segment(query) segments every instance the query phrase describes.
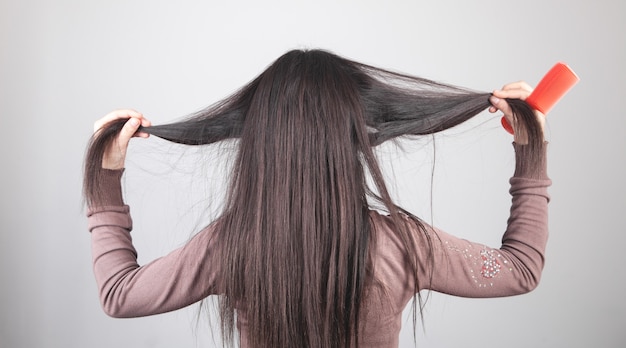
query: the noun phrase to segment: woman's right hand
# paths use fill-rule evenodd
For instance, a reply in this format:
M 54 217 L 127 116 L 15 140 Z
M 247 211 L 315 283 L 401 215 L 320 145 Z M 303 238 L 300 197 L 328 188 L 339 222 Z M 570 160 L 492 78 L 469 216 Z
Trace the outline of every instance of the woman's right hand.
M 525 81 L 520 81 L 505 85 L 499 90 L 494 90 L 490 99 L 492 106 L 488 109 L 492 113 L 498 112 L 498 110 L 502 112 L 507 121 L 514 128 L 514 141 L 519 144 L 528 144 L 528 138 L 524 129 L 518 127 L 515 116 L 512 112 L 510 107 L 504 98 L 525 100 L 532 93 L 533 89 Z M 538 111 L 535 111 L 535 114 L 543 131 L 545 123 L 545 115 Z
M 142 114 L 134 110 L 128 109 L 119 109 L 111 112 L 94 123 L 94 132 L 97 136 L 98 131 L 105 125 L 113 121 L 121 119 L 128 119 L 124 125 L 118 137 L 105 151 L 102 162 L 102 168 L 109 169 L 120 169 L 124 168 L 126 153 L 129 141 L 133 137 L 138 137 L 147 138 L 150 134 L 143 132 L 137 132 L 139 126 L 149 127 L 152 123 L 145 118 Z

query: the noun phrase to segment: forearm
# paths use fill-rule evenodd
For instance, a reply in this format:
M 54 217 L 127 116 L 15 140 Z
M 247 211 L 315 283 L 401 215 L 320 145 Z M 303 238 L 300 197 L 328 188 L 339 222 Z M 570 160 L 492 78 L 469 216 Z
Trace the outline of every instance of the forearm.
M 539 166 L 528 167 L 523 163 L 519 163 L 527 147 L 514 144 L 518 161 L 515 174 L 510 180 L 511 187 L 510 192 L 512 197 L 510 213 L 500 248 L 493 248 L 456 237 L 437 230 L 441 243 L 435 243 L 441 252 L 435 253 L 435 272 L 431 289 L 459 296 L 472 297 L 490 297 L 515 295 L 527 292 L 535 288 L 538 284 L 544 264 L 544 256 L 548 235 L 548 208 L 549 196 L 547 190 L 551 183 L 546 174 L 545 145 Z M 442 268 L 445 272 L 436 272 Z
M 123 204 L 120 185 L 121 171 L 109 171 L 102 183 L 107 189 L 106 206 L 89 208 L 88 223 L 92 238 L 93 267 L 103 309 L 108 315 L 116 317 L 135 317 L 161 313 L 184 307 L 216 292 L 215 288 L 217 272 L 212 268 L 211 258 L 214 252 L 214 240 L 211 227 L 200 232 L 182 248 L 178 248 L 167 255 L 142 266 L 137 263 L 137 253 L 133 245 L 131 236 L 132 222 L 128 206 Z

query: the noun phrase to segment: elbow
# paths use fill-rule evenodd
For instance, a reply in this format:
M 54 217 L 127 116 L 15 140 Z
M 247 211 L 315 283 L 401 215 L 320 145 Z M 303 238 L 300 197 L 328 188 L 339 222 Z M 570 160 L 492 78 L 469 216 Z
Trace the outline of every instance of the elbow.
M 102 310 L 108 316 L 114 318 L 127 318 L 135 316 L 134 313 L 135 300 L 134 302 L 130 291 L 132 287 L 128 283 L 128 277 L 111 277 L 103 279 L 97 279 L 98 287 L 99 300 Z
M 512 278 L 515 280 L 511 283 L 512 287 L 511 289 L 513 294 L 517 295 L 529 293 L 537 289 L 540 283 L 545 262 L 544 260 L 543 253 L 539 252 L 532 253 L 528 252 L 524 253 L 518 251 L 507 260 L 508 264 L 508 269 Z
M 100 294 L 100 304 L 103 311 L 107 316 L 114 318 L 128 318 L 133 316 L 128 304 L 127 305 L 122 297 L 116 296 L 114 292 L 108 291 L 102 291 Z
M 108 309 L 104 309 L 104 313 L 111 318 L 119 319 L 122 318 L 126 318 L 122 315 L 117 311 L 112 311 Z
M 126 318 L 129 316 L 125 312 L 122 307 L 116 304 L 111 301 L 107 301 L 106 299 L 102 299 L 101 302 L 101 307 L 104 313 L 108 316 L 112 318 Z
M 529 293 L 533 291 L 538 287 L 540 282 L 540 278 L 538 277 L 528 282 L 523 286 L 521 294 L 525 294 Z
M 542 270 L 542 266 L 537 266 L 539 267 L 528 268 L 523 272 L 523 276 L 520 279 L 520 294 L 524 294 L 529 293 L 535 290 L 539 285 L 541 280 Z
M 100 298 L 100 304 L 103 311 L 106 315 L 112 318 L 131 318 L 142 317 L 148 315 L 161 313 L 163 312 L 159 306 L 159 302 L 150 302 L 141 300 L 134 297 L 128 296 L 128 294 L 121 294 L 114 292 L 102 292 Z

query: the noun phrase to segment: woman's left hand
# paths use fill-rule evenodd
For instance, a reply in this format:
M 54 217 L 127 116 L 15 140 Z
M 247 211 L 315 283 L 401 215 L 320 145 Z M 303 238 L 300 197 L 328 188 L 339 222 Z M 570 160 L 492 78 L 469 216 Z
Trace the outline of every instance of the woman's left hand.
M 113 121 L 121 119 L 127 119 L 118 137 L 105 151 L 102 162 L 102 168 L 109 169 L 120 169 L 124 168 L 126 153 L 129 141 L 133 137 L 148 137 L 149 134 L 142 132 L 137 132 L 139 126 L 149 127 L 152 124 L 142 114 L 134 110 L 126 109 L 112 111 L 94 123 L 94 133 L 96 133 L 105 125 Z

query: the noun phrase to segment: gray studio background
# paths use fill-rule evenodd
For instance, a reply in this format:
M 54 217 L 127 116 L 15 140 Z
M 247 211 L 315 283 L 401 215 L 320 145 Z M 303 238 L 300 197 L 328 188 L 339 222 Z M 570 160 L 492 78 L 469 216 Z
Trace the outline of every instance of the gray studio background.
M 362 62 L 489 92 L 511 81 L 523 79 L 534 85 L 557 60 L 568 62 L 583 80 L 553 110 L 548 119 L 549 173 L 553 180 L 547 265 L 539 288 L 528 295 L 502 299 L 472 300 L 432 294 L 425 310 L 425 330 L 418 328 L 418 347 L 626 347 L 624 266 L 626 189 L 626 118 L 622 105 L 626 75 L 626 4 L 622 1 L 384 1 L 85 1 L 1 0 L 0 5 L 0 157 L 2 167 L 0 225 L 0 347 L 214 347 L 205 319 L 197 322 L 197 306 L 167 314 L 137 319 L 110 319 L 101 311 L 91 270 L 89 236 L 81 204 L 81 168 L 84 151 L 94 121 L 113 108 L 136 108 L 157 124 L 171 121 L 219 100 L 249 80 L 287 49 L 321 47 Z M 485 113 L 470 124 L 437 137 L 434 183 L 429 182 L 433 156 L 432 139 L 407 143 L 403 151 L 390 146 L 380 148 L 398 202 L 425 219 L 461 237 L 497 246 L 509 209 L 508 182 L 514 165 L 511 138 L 499 125 L 499 118 Z M 134 238 L 143 264 L 182 244 L 202 222 L 205 205 L 217 210 L 228 148 L 176 155 L 181 150 L 155 138 L 132 141 L 124 188 L 135 219 Z M 399 346 L 413 347 L 409 312 Z

